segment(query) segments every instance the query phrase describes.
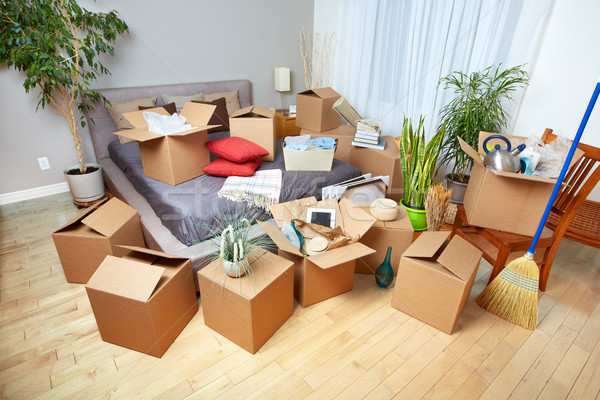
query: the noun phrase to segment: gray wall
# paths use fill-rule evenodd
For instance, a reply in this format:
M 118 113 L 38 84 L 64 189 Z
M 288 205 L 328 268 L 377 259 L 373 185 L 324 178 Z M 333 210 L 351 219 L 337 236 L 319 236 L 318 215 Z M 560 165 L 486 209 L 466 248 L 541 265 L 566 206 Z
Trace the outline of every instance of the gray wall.
M 253 103 L 268 107 L 281 107 L 281 96 L 274 90 L 273 67 L 288 66 L 292 72 L 292 91 L 284 96 L 284 105 L 295 104 L 295 93 L 304 90 L 304 71 L 300 55 L 298 32 L 303 28 L 312 33 L 314 0 L 257 0 L 250 2 L 239 0 L 201 1 L 105 0 L 95 3 L 90 0 L 79 0 L 80 4 L 94 10 L 116 9 L 130 27 L 130 34 L 118 41 L 114 58 L 107 60 L 106 64 L 112 74 L 93 83 L 96 88 L 123 87 L 233 79 L 249 79 L 253 84 Z M 26 95 L 22 87 L 23 74 L 2 66 L 0 70 L 0 195 L 64 182 L 62 170 L 77 163 L 66 119 L 53 114 L 52 108 L 35 111 L 37 95 Z M 88 160 L 94 161 L 88 132 L 82 128 Z M 41 171 L 36 158 L 47 156 L 51 166 L 51 170 Z

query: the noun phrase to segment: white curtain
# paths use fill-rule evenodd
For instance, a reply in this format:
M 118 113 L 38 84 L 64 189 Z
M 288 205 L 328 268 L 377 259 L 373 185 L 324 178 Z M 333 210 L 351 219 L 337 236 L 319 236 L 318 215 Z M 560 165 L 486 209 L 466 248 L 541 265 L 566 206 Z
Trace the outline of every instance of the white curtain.
M 404 116 L 417 120 L 421 114 L 426 116 L 426 133 L 429 138 L 439 123 L 438 113 L 441 107 L 453 96 L 438 85 L 440 78 L 454 71 L 472 72 L 501 63 L 506 68 L 527 63 L 526 70 L 531 70 L 536 47 L 552 0 L 341 0 L 340 7 L 337 50 L 332 87 L 350 102 L 363 118 L 371 118 L 383 122 L 383 134 L 394 136 L 400 135 Z M 514 119 L 522 93 L 514 95 L 516 102 L 507 105 L 507 110 Z

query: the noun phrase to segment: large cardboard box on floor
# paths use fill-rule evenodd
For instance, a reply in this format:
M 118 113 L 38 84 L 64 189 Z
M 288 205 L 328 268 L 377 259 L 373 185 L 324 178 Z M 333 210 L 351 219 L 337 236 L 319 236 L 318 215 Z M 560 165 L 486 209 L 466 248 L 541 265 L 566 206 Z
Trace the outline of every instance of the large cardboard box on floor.
M 333 129 L 339 126 L 339 114 L 332 108 L 334 103 L 340 96 L 336 91 L 329 87 L 319 88 L 311 89 L 301 92 L 296 95 L 296 126 L 300 128 L 305 128 L 312 131 L 321 132 Z
M 143 116 L 143 112 L 153 112 L 164 115 L 170 115 L 161 107 L 140 111 L 124 113 L 124 117 L 136 128 L 115 132 L 115 135 L 123 136 L 138 141 L 144 174 L 149 177 L 171 185 L 176 185 L 205 174 L 202 170 L 210 161 L 210 154 L 205 145 L 208 135 L 207 130 L 219 125 L 207 125 L 216 107 L 217 106 L 189 102 L 184 105 L 181 113 L 193 127 L 192 129 L 166 135 L 150 132 L 146 121 Z
M 252 354 L 256 353 L 289 318 L 293 313 L 294 304 L 293 289 L 294 272 L 292 262 L 262 249 L 252 253 L 252 274 L 236 278 L 226 276 L 221 262 L 216 260 L 197 272 L 200 289 L 203 314 L 205 324 Z
M 117 198 L 113 198 L 96 207 L 92 207 L 57 230 L 52 235 L 67 281 L 73 283 L 87 283 L 90 278 L 107 255 L 122 256 L 128 252 L 117 245 L 144 246 L 143 234 L 139 216 L 136 210 Z
M 161 357 L 186 326 L 199 309 L 196 295 L 194 278 L 190 259 L 175 256 L 143 248 L 127 247 L 128 254 L 121 258 L 112 256 L 107 257 L 86 285 L 86 289 L 101 336 L 104 341 L 145 353 L 157 357 Z
M 388 246 L 392 246 L 391 261 L 391 265 L 396 274 L 401 257 L 405 250 L 411 245 L 414 232 L 412 225 L 404 207 L 399 207 L 400 211 L 396 219 L 391 221 L 384 221 L 376 220 L 372 227 L 361 237 L 360 242 L 375 250 L 376 253 L 361 258 L 357 261 L 355 273 L 373 274 L 379 265 L 384 261 L 387 251 Z M 361 206 L 369 211 L 369 204 L 362 204 Z
M 276 140 L 275 117 L 276 111 L 273 109 L 268 109 L 264 107 L 253 105 L 238 110 L 231 115 L 229 119 L 230 129 L 230 135 L 233 137 L 241 137 L 253 142 L 262 147 L 270 153 L 266 156 L 259 159 L 263 161 L 273 161 L 276 154 Z
M 384 150 L 379 150 L 368 148 L 352 146 L 350 152 L 350 163 L 359 169 L 363 174 L 370 173 L 374 176 L 390 176 L 390 182 L 387 197 L 397 201 L 401 201 L 403 196 L 403 180 L 400 157 L 400 153 L 394 145 L 392 136 L 388 136 L 381 137 L 387 141 Z
M 395 308 L 420 320 L 446 333 L 451 334 L 468 299 L 481 258 L 482 252 L 462 238 L 456 235 L 449 241 L 450 232 L 445 231 L 437 232 L 423 232 L 404 253 L 399 264 L 391 305 Z
M 350 151 L 352 147 L 351 143 L 357 130 L 351 125 L 340 125 L 339 127 L 321 132 L 317 132 L 306 129 L 301 129 L 300 134 L 302 135 L 307 134 L 311 135 L 311 138 L 324 137 L 331 137 L 337 140 L 337 146 L 333 157 L 345 162 L 350 163 Z
M 277 227 L 260 222 L 259 223 L 279 248 L 280 255 L 294 262 L 294 295 L 300 304 L 305 307 L 348 291 L 353 288 L 356 259 L 370 254 L 375 251 L 359 242 L 354 242 L 336 248 L 330 249 L 316 255 L 306 256 L 291 243 Z M 336 226 L 340 227 L 346 236 L 357 238 L 363 235 L 371 226 L 375 220 L 370 214 L 344 198 L 338 203 L 336 199 L 329 199 L 318 202 L 315 197 L 311 197 L 271 206 L 271 213 L 280 229 L 284 221 L 288 223 L 293 219 L 306 220 L 308 207 L 335 209 Z
M 556 182 L 556 179 L 499 171 L 485 168 L 481 157 L 485 155 L 483 148 L 483 141 L 493 133 L 481 132 L 479 142 L 479 153 L 459 138 L 463 150 L 474 160 L 474 164 L 466 191 L 463 203 L 469 224 L 528 236 L 534 236 Z M 524 141 L 528 138 L 509 135 L 504 135 L 512 142 Z M 578 150 L 573 158 L 573 163 L 581 157 L 582 152 Z

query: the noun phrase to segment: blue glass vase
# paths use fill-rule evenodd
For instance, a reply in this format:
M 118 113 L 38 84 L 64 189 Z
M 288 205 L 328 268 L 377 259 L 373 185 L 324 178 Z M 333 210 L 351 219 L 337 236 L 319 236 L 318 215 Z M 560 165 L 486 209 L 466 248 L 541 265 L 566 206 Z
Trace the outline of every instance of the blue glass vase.
M 376 283 L 383 288 L 388 288 L 394 280 L 394 272 L 390 262 L 391 256 L 392 247 L 389 245 L 385 259 L 380 266 L 376 269 L 375 274 Z

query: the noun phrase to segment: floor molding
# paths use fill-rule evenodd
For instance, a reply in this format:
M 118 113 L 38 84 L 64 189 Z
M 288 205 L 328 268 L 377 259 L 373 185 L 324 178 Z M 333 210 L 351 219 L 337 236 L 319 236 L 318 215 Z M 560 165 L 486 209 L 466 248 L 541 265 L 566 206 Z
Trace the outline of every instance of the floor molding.
M 62 193 L 69 191 L 69 187 L 67 182 L 44 186 L 15 192 L 0 194 L 0 205 L 4 205 L 13 203 L 47 196 Z

